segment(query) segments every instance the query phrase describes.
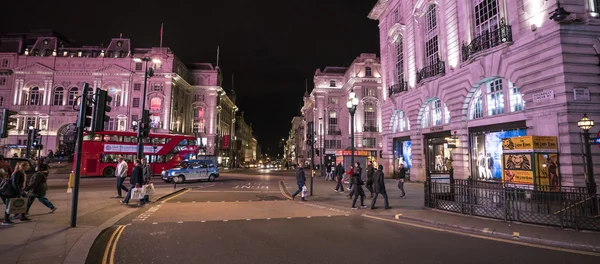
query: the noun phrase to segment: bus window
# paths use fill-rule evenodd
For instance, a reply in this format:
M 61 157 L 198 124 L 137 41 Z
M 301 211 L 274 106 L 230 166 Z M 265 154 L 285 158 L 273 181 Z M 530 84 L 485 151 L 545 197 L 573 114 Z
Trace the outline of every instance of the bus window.
M 188 144 L 188 140 L 186 139 L 184 139 L 180 141 L 178 145 L 179 146 L 186 146 Z
M 84 142 L 85 141 L 89 141 L 93 139 L 94 137 L 94 135 L 90 134 L 86 135 L 83 137 Z
M 196 144 L 196 141 L 194 140 L 188 140 L 188 145 L 193 146 L 197 145 Z

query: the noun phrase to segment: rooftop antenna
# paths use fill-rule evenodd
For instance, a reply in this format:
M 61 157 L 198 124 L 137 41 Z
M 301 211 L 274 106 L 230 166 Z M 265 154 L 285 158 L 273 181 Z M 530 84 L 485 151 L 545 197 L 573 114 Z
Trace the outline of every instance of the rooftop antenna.
M 160 36 L 160 48 L 162 48 L 163 44 L 163 29 L 164 23 L 161 23 Z
M 232 86 L 231 91 L 234 92 L 234 73 L 232 73 L 232 78 L 231 76 L 232 80 L 232 85 L 231 83 Z
M 122 38 L 122 34 L 121 32 L 119 38 Z

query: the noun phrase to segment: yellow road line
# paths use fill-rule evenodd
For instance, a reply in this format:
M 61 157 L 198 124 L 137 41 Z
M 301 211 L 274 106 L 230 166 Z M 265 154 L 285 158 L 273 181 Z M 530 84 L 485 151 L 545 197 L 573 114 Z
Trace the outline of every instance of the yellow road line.
M 286 194 L 286 193 L 283 188 L 284 184 L 283 181 L 280 181 L 279 183 L 279 187 L 282 194 L 282 195 L 288 199 L 292 199 L 292 197 Z
M 182 191 L 181 192 L 166 199 L 161 202 L 163 204 L 172 199 L 182 195 L 187 192 L 191 190 L 192 189 L 187 188 L 186 190 Z
M 122 226 L 124 227 L 120 229 L 118 233 L 112 246 L 112 248 L 110 256 L 110 260 L 109 264 L 114 264 L 114 258 L 115 254 L 116 246 L 121 235 L 126 226 Z
M 539 245 L 517 241 L 510 240 L 499 238 L 490 237 L 467 233 L 452 230 L 448 230 L 434 227 L 428 226 L 405 222 L 402 222 L 370 215 L 362 214 L 362 216 L 367 218 L 384 221 L 397 224 L 406 225 L 414 227 L 455 234 L 465 236 L 507 243 L 525 246 L 538 248 L 550 250 L 559 251 L 577 254 L 595 256 L 600 256 L 600 253 L 569 249 L 562 248 L 543 245 Z
M 106 264 L 109 262 L 107 262 L 110 249 L 110 247 L 112 243 L 114 238 L 120 229 L 124 228 L 124 226 L 118 226 L 113 232 L 107 243 L 106 248 L 104 253 L 103 258 L 102 264 Z

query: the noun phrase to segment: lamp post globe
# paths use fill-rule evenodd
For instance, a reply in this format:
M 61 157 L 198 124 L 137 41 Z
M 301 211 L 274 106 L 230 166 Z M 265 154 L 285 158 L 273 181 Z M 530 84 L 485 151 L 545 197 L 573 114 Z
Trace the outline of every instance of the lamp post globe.
M 597 192 L 597 187 L 594 176 L 592 158 L 590 136 L 589 130 L 594 127 L 594 121 L 587 116 L 587 114 L 583 114 L 585 115 L 579 120 L 577 124 L 579 128 L 583 129 L 583 139 L 585 150 L 586 172 L 585 176 L 587 188 L 590 195 L 595 196 Z M 593 215 L 598 215 L 598 207 L 597 205 L 598 199 L 592 199 L 593 204 L 592 205 Z

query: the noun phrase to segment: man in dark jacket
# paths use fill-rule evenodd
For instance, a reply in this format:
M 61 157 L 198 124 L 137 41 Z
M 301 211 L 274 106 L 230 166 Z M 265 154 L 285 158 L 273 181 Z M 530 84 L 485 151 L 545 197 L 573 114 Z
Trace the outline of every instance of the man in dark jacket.
M 349 198 L 351 199 L 355 191 L 354 185 L 355 181 L 351 178 L 358 178 L 358 179 L 362 184 L 360 185 L 364 185 L 364 183 L 362 181 L 362 167 L 360 167 L 360 163 L 356 161 L 354 169 L 354 173 L 355 174 L 351 175 L 349 191 L 350 191 Z M 364 194 L 364 189 L 363 191 L 363 196 Z M 362 186 L 361 189 L 362 191 Z
M 296 172 L 296 177 L 298 188 L 298 190 L 292 194 L 292 199 L 294 200 L 296 195 L 297 195 L 302 192 L 303 187 L 305 184 L 306 179 L 304 171 L 303 165 L 300 161 L 298 164 L 298 166 Z M 304 197 L 302 197 L 302 201 L 306 201 Z
M 364 181 L 363 183 L 361 176 L 360 178 L 360 173 L 361 169 L 358 162 L 357 161 L 356 166 L 359 172 L 357 173 L 355 172 L 351 179 L 351 182 L 353 186 L 350 195 L 351 199 L 353 195 L 353 201 L 351 209 L 357 209 L 356 206 L 356 202 L 359 196 L 360 196 L 361 208 L 365 208 L 367 207 L 364 203 L 365 194 L 362 185 L 364 185 Z
M 399 173 L 399 177 L 398 188 L 402 191 L 402 195 L 399 197 L 401 198 L 405 196 L 404 185 L 405 180 L 406 176 L 406 169 L 405 169 L 403 164 L 400 164 Z
M 392 209 L 389 205 L 388 199 L 386 191 L 384 178 L 383 167 L 384 166 L 380 165 L 379 164 L 377 172 L 375 172 L 374 179 L 374 193 L 375 193 L 371 203 L 371 209 L 376 209 L 375 205 L 378 195 L 381 194 L 384 198 L 384 203 L 385 209 Z
M 369 160 L 369 164 L 367 168 L 367 178 L 366 187 L 370 192 L 370 198 L 374 197 L 373 196 L 373 176 L 375 172 L 375 170 L 373 166 L 373 162 Z
M 40 163 L 36 168 L 36 172 L 32 177 L 30 182 L 28 182 L 28 185 L 25 189 L 29 198 L 27 206 L 26 214 L 29 214 L 29 210 L 36 198 L 44 205 L 50 209 L 50 213 L 54 213 L 57 209 L 46 197 L 46 193 L 48 188 L 47 183 L 48 170 L 45 170 L 47 166 L 43 166 L 43 163 Z
M 135 188 L 141 188 L 141 187 L 144 183 L 143 173 L 143 169 L 141 165 L 141 161 L 137 158 L 134 162 L 135 168 L 134 166 L 130 180 L 131 188 L 129 189 L 127 194 L 125 198 L 121 203 L 124 204 L 128 204 L 129 201 L 131 197 L 132 191 Z M 140 200 L 140 205 L 142 204 Z
M 336 192 L 338 192 L 338 190 L 342 192 L 344 192 L 343 185 L 343 176 L 345 172 L 344 167 L 343 168 L 341 161 L 337 166 L 335 170 L 337 180 L 337 184 L 335 189 L 333 190 Z
M 142 171 L 144 182 L 143 184 L 144 186 L 150 183 L 152 178 L 152 174 L 150 166 L 147 162 L 146 158 L 144 158 L 140 161 L 142 162 L 141 167 L 142 165 Z M 149 199 L 149 195 L 144 195 L 143 202 L 146 203 L 150 202 Z

